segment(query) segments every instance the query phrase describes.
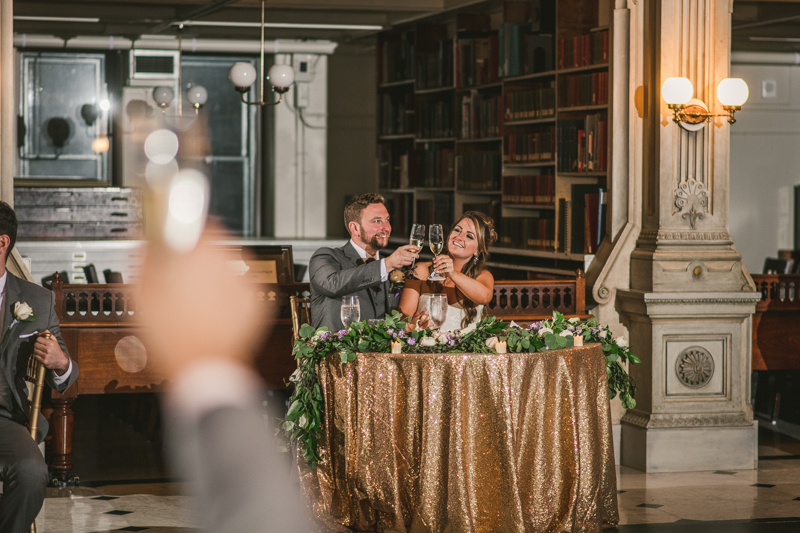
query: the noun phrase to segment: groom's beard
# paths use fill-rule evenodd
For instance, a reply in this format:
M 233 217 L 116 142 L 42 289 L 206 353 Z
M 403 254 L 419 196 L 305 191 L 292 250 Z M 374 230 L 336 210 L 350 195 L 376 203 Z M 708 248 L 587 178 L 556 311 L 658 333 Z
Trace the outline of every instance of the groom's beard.
M 372 235 L 369 240 L 363 240 L 367 245 L 374 250 L 377 251 L 387 246 L 390 232 L 383 233 L 377 233 Z M 363 226 L 361 226 L 361 234 L 365 236 L 365 231 Z

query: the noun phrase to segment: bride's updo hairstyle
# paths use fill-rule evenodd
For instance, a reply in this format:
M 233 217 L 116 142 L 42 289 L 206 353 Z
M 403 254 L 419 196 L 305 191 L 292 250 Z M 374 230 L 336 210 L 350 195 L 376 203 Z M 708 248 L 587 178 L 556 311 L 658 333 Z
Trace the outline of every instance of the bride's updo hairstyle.
M 475 226 L 477 239 L 477 250 L 473 259 L 469 260 L 462 269 L 462 273 L 474 279 L 484 270 L 485 264 L 489 257 L 489 247 L 493 245 L 497 240 L 497 236 L 492 219 L 483 213 L 478 211 L 469 211 L 464 213 L 460 219 L 452 226 L 450 234 L 460 222 L 466 219 L 471 220 Z M 463 307 L 465 312 L 465 316 L 462 322 L 462 327 L 465 327 L 473 321 L 477 314 L 477 307 L 474 302 L 465 297 L 463 298 Z M 449 235 L 443 253 L 449 253 L 447 246 Z

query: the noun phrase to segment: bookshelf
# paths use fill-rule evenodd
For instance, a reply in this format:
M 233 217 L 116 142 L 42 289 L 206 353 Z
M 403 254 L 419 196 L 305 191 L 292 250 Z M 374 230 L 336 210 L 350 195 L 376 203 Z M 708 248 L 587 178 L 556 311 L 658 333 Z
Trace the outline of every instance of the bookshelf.
M 610 152 L 609 111 L 610 107 L 611 5 L 601 0 L 510 0 L 480 3 L 396 26 L 378 35 L 378 188 L 386 197 L 393 223 L 394 244 L 405 243 L 411 222 L 451 224 L 463 212 L 474 208 L 494 217 L 500 239 L 492 251 L 494 267 L 539 273 L 570 272 L 582 266 L 586 255 L 594 253 L 605 232 L 607 178 Z

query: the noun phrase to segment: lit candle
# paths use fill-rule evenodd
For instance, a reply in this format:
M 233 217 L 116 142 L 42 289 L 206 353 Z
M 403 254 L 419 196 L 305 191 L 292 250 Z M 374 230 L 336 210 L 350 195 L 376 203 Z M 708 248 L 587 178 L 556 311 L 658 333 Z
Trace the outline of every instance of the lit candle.
M 494 346 L 495 351 L 499 354 L 503 354 L 507 353 L 507 342 L 505 341 L 497 341 Z
M 584 339 L 582 335 L 575 335 L 574 338 L 574 346 L 577 347 L 582 347 L 583 345 L 583 341 Z
M 396 340 L 391 342 L 391 353 L 395 354 L 399 354 L 402 353 L 402 347 L 400 342 Z

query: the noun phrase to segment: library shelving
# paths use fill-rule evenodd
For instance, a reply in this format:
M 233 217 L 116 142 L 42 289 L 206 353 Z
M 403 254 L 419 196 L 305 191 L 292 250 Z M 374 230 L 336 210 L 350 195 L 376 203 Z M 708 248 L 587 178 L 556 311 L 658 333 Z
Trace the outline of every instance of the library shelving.
M 492 251 L 492 265 L 522 272 L 569 272 L 582 266 L 586 255 L 594 253 L 605 232 L 607 178 L 610 154 L 609 110 L 612 36 L 610 4 L 599 0 L 510 0 L 478 3 L 395 26 L 378 34 L 377 53 L 378 129 L 378 187 L 386 197 L 393 221 L 393 244 L 405 243 L 411 223 L 451 225 L 465 210 L 480 210 L 493 217 L 500 239 Z

